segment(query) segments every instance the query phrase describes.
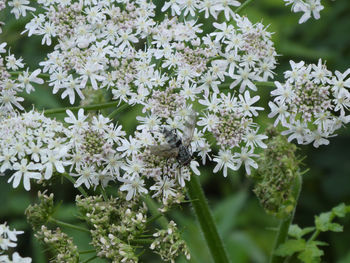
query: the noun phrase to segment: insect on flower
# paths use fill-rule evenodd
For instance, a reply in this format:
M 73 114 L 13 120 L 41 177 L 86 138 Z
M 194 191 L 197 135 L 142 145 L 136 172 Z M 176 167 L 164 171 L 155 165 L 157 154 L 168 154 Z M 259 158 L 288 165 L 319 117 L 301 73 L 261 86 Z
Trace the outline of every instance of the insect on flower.
M 193 135 L 196 122 L 196 113 L 192 110 L 185 123 L 182 138 L 180 138 L 175 130 L 170 130 L 166 128 L 163 128 L 162 132 L 164 135 L 166 142 L 165 144 L 149 146 L 149 148 L 152 154 L 166 158 L 174 158 L 178 161 L 181 166 L 189 165 L 192 159 L 192 153 L 190 149 L 190 145 Z

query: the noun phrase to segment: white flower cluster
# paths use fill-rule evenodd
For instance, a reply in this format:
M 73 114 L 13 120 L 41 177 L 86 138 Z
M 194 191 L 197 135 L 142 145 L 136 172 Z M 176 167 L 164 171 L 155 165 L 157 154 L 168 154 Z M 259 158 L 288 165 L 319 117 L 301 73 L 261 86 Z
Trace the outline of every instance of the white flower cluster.
M 148 177 L 157 178 L 157 186 L 150 187 L 164 197 L 165 181 L 169 182 L 169 189 L 176 185 L 184 186 L 184 180 L 189 179 L 188 167 L 180 167 L 174 158 L 172 166 L 167 165 L 167 172 L 158 171 L 149 173 L 150 165 L 143 155 L 149 145 L 161 143 L 164 137 L 161 131 L 166 127 L 175 130 L 180 136 L 193 104 L 199 102 L 202 106 L 200 121 L 203 130 L 195 129 L 191 148 L 201 156 L 203 165 L 211 150 L 210 143 L 203 137 L 212 134 L 221 149 L 219 155 L 212 159 L 218 163 L 215 172 L 224 168 L 224 176 L 228 168 L 237 169 L 244 163 L 248 174 L 256 164 L 252 159 L 256 147 L 266 147 L 262 141 L 266 136 L 257 134 L 259 126 L 252 121 L 252 117 L 262 108 L 251 106 L 259 100 L 259 96 L 251 96 L 247 89 L 257 91 L 256 81 L 266 81 L 273 76 L 277 55 L 271 40 L 271 35 L 261 23 L 253 24 L 245 17 L 241 17 L 233 12 L 232 8 L 241 5 L 238 1 L 171 1 L 163 3 L 162 12 L 169 14 L 160 22 L 154 20 L 156 6 L 151 2 L 140 0 L 135 1 L 123 0 L 113 2 L 104 0 L 72 2 L 68 1 L 41 1 L 47 7 L 44 12 L 34 17 L 26 26 L 27 35 L 42 35 L 42 44 L 51 45 L 53 36 L 57 39 L 57 44 L 46 60 L 40 63 L 44 71 L 50 74 L 49 85 L 53 87 L 53 93 L 61 92 L 62 98 L 68 97 L 71 103 L 75 102 L 76 94 L 83 100 L 83 90 L 90 85 L 93 89 L 110 88 L 114 99 L 121 100 L 132 105 L 141 104 L 146 115 L 137 117 L 141 123 L 137 128 L 138 132 L 128 140 L 123 138 L 119 150 L 124 152 L 121 157 L 127 157 L 126 165 L 121 165 L 125 173 L 121 178 L 115 168 L 111 169 L 125 185 L 120 189 L 128 191 L 128 198 L 134 195 L 138 186 L 141 193 L 146 191 L 143 187 L 144 181 L 139 176 L 148 171 Z M 213 23 L 213 32 L 203 36 L 202 26 L 193 17 L 196 12 L 207 18 L 211 15 L 215 20 L 222 11 L 227 20 L 233 19 L 234 23 Z M 77 185 L 83 183 L 88 187 L 94 182 L 83 177 L 79 177 Z M 198 162 L 192 161 L 190 166 L 194 172 L 198 174 Z M 93 174 L 97 171 L 87 165 L 85 173 Z M 79 132 L 72 135 L 75 137 L 84 136 Z M 175 175 L 163 177 L 163 173 Z M 231 94 L 230 90 L 239 87 Z M 237 92 L 245 94 L 235 96 Z M 84 172 L 79 170 L 78 175 Z
M 0 56 L 0 120 L 5 117 L 14 115 L 16 109 L 23 110 L 21 103 L 24 99 L 17 94 L 24 91 L 28 94 L 34 90 L 32 83 L 42 84 L 43 80 L 37 77 L 41 71 L 40 69 L 34 70 L 36 71 L 30 73 L 28 67 L 27 70 L 20 73 L 17 78 L 11 77 L 10 71 L 15 71 L 24 68 L 24 64 L 22 58 L 16 59 L 14 55 L 9 52 L 7 56 Z M 0 43 L 0 54 L 6 53 L 5 47 L 8 44 L 4 43 Z
M 238 1 L 175 1 L 165 2 L 162 11 L 170 9 L 173 15 L 189 16 L 197 12 L 204 12 L 206 18 L 210 15 L 216 18 L 221 11 L 229 21 L 231 17 L 235 20 L 236 28 L 232 25 L 214 23 L 217 32 L 202 38 L 198 37 L 202 32 L 201 25 L 192 18 L 185 19 L 180 17 L 165 18 L 160 22 L 153 21 L 156 5 L 144 0 L 132 1 L 127 0 L 114 2 L 100 0 L 75 3 L 68 1 L 46 1 L 47 11 L 34 17 L 26 26 L 27 35 L 43 35 L 42 44 L 52 45 L 52 37 L 57 37 L 58 41 L 53 52 L 49 54 L 47 59 L 39 64 L 50 74 L 50 84 L 53 88 L 53 94 L 63 89 L 62 98 L 69 97 L 70 102 L 74 103 L 76 93 L 81 98 L 85 98 L 82 90 L 91 84 L 93 90 L 111 86 L 114 99 L 126 100 L 130 103 L 140 103 L 145 104 L 153 89 L 168 85 L 170 81 L 176 81 L 175 85 L 180 88 L 187 83 L 203 83 L 198 90 L 188 84 L 187 93 L 198 92 L 212 88 L 218 92 L 217 85 L 225 80 L 225 75 L 234 80 L 231 88 L 240 83 L 241 93 L 247 85 L 250 89 L 256 89 L 252 81 L 266 80 L 271 76 L 276 63 L 275 58 L 276 54 L 268 33 L 260 23 L 254 25 L 247 19 L 234 14 L 231 7 L 240 5 Z M 214 61 L 209 61 L 221 57 Z
M 308 144 L 312 142 L 315 147 L 329 144 L 327 138 L 333 136 L 336 130 L 350 121 L 350 115 L 346 112 L 350 106 L 350 94 L 349 90 L 350 86 L 349 69 L 342 73 L 335 70 L 335 75 L 327 69 L 325 64 L 319 59 L 318 65 L 314 64 L 307 65 L 302 61 L 298 63 L 290 61 L 291 69 L 285 72 L 284 76 L 287 81 L 283 84 L 277 81 L 275 82 L 276 88 L 271 93 L 275 100 L 268 102 L 271 109 L 270 118 L 276 117 L 275 126 L 280 122 L 282 126 L 288 128 L 281 133 L 288 136 L 288 141 L 296 139 L 299 144 Z
M 259 95 L 251 98 L 248 90 L 246 90 L 243 97 L 240 93 L 239 98 L 229 95 L 220 94 L 219 99 L 215 93 L 211 96 L 198 102 L 207 107 L 205 116 L 200 118 L 198 125 L 203 126 L 203 132 L 207 130 L 212 134 L 215 139 L 216 143 L 220 148 L 219 155 L 212 160 L 218 163 L 213 172 L 217 172 L 222 169 L 225 177 L 227 176 L 227 168 L 234 170 L 239 169 L 243 163 L 248 175 L 251 173 L 250 167 L 257 168 L 257 163 L 250 157 L 258 157 L 254 152 L 255 147 L 266 148 L 266 145 L 261 141 L 267 138 L 267 135 L 257 134 L 259 128 L 258 124 L 254 123 L 252 117 L 258 115 L 258 111 L 264 108 L 253 106 L 259 99 Z M 203 152 L 208 147 L 202 147 L 202 151 L 199 155 L 204 156 L 207 152 Z
M 321 0 L 284 0 L 286 3 L 286 5 L 292 5 L 292 11 L 296 13 L 299 12 L 303 12 L 302 16 L 299 20 L 299 24 L 306 22 L 309 19 L 313 16 L 316 20 L 320 18 L 320 11 L 324 9 L 324 7 L 321 3 Z
M 69 166 L 70 175 L 79 177 L 75 184 L 76 188 L 83 184 L 88 188 L 92 185 L 96 186 L 100 184 L 105 185 L 119 174 L 120 162 L 120 158 L 114 149 L 125 133 L 121 130 L 121 126 L 114 126 L 109 119 L 102 116 L 103 115 L 94 116 L 90 122 L 86 121 L 87 117 L 81 108 L 78 114 L 78 118 L 76 118 L 71 111 L 67 111 L 69 117 L 65 118 L 66 123 L 71 126 L 64 127 L 62 123 L 45 117 L 43 114 L 33 111 L 2 120 L 0 123 L 0 143 L 3 146 L 0 151 L 0 171 L 2 174 L 7 170 L 13 172 L 7 182 L 12 182 L 14 188 L 18 187 L 22 179 L 24 187 L 27 191 L 31 189 L 30 179 L 43 180 L 49 180 L 55 172 L 62 174 L 66 172 L 65 166 Z
M 23 258 L 16 252 L 15 251 L 12 255 L 12 260 L 10 259 L 8 255 L 3 255 L 3 252 L 7 251 L 9 248 L 13 248 L 17 246 L 17 235 L 24 233 L 23 231 L 16 231 L 15 229 L 11 230 L 7 225 L 6 222 L 2 224 L 0 224 L 0 263 L 31 263 L 31 258 L 27 257 Z
M 109 118 L 103 117 L 102 115 L 94 116 L 90 120 L 84 113 L 83 109 L 78 110 L 78 117 L 77 119 L 71 111 L 67 111 L 68 116 L 64 119 L 69 125 L 64 134 L 69 141 L 70 149 L 65 156 L 66 161 L 65 164 L 70 166 L 69 171 L 71 176 L 78 177 L 74 187 L 78 187 L 83 184 L 86 188 L 95 187 L 99 185 L 106 186 L 109 181 L 116 179 L 119 175 L 120 168 L 124 162 L 121 157 L 121 153 L 116 150 L 125 134 L 121 126 L 114 125 Z
M 34 179 L 38 180 L 51 178 L 55 168 L 60 173 L 64 173 L 63 162 L 63 157 L 67 152 L 69 148 L 67 140 L 60 135 L 65 129 L 62 123 L 46 118 L 41 114 L 31 110 L 30 112 L 4 119 L 0 123 L 0 143 L 2 146 L 0 150 L 0 173 L 4 173 L 7 169 L 13 171 L 7 182 L 12 182 L 14 188 L 18 187 L 22 179 L 25 190 L 31 190 L 30 179 Z

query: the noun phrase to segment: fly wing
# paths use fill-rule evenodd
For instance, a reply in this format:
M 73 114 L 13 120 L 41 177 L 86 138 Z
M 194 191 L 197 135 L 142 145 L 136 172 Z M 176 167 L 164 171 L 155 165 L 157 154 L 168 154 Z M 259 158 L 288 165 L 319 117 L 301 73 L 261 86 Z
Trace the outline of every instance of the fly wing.
M 165 157 L 166 158 L 177 157 L 179 149 L 176 147 L 172 147 L 171 145 L 167 144 L 162 144 L 160 145 L 156 145 L 148 146 L 152 154 L 159 156 Z
M 194 132 L 196 121 L 196 111 L 195 113 L 192 109 L 191 112 L 189 116 L 184 125 L 185 127 L 183 133 L 182 141 L 185 146 L 188 146 L 191 142 Z

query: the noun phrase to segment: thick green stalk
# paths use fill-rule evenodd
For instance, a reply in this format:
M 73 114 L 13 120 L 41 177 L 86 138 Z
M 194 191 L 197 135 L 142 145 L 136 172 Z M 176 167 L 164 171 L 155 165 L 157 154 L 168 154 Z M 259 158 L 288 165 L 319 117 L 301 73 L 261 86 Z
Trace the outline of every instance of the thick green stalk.
M 276 255 L 275 252 L 279 246 L 285 242 L 287 240 L 289 227 L 293 220 L 296 208 L 300 193 L 302 185 L 302 179 L 300 174 L 299 173 L 295 179 L 295 180 L 293 188 L 293 196 L 295 200 L 296 203 L 293 211 L 289 217 L 285 219 L 281 219 L 278 232 L 276 238 L 274 248 L 271 255 L 270 262 L 271 263 L 283 263 L 285 259 L 285 258 Z
M 215 263 L 226 263 L 230 262 L 224 247 L 222 240 L 219 235 L 217 228 L 205 197 L 198 178 L 196 176 L 192 176 L 190 181 L 186 185 L 191 202 L 203 233 L 211 254 L 213 258 Z

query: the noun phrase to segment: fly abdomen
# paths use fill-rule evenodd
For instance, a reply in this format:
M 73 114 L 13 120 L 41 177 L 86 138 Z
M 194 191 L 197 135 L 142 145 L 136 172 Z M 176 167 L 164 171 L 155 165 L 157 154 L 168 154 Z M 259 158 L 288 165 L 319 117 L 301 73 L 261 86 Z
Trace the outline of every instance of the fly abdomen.
M 185 147 L 182 143 L 179 147 L 179 151 L 178 154 L 177 159 L 180 164 L 185 166 L 189 164 L 190 163 L 192 159 L 192 155 L 188 147 Z

